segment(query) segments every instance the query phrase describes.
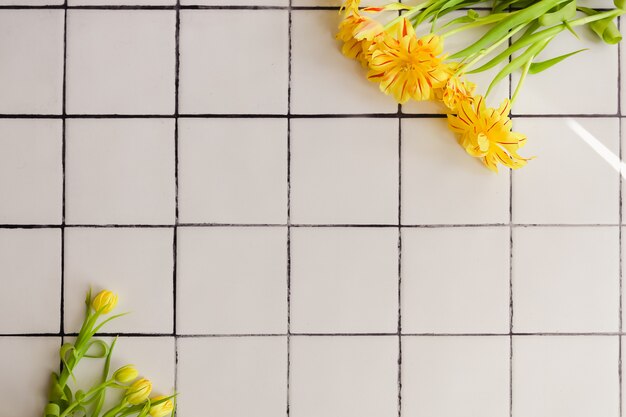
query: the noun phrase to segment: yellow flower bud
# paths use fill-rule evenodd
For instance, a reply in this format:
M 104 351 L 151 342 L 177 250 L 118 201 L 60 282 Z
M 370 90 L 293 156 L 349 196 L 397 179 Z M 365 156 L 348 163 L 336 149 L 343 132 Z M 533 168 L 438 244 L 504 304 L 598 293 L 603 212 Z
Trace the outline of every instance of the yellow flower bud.
M 103 290 L 96 295 L 92 302 L 92 306 L 95 311 L 99 311 L 103 314 L 107 314 L 113 310 L 117 304 L 118 300 L 117 294 L 107 290 Z
M 126 393 L 126 400 L 129 404 L 134 405 L 139 405 L 147 400 L 151 392 L 152 388 L 152 383 L 148 380 L 143 378 L 134 382 L 128 389 Z
M 127 365 L 118 369 L 113 375 L 116 382 L 124 384 L 130 382 L 134 380 L 138 377 L 138 372 L 136 368 L 132 365 Z
M 163 417 L 169 414 L 173 411 L 174 407 L 173 402 L 169 399 L 158 404 L 154 405 L 150 408 L 149 415 L 152 417 Z M 167 398 L 166 396 L 159 396 L 152 399 L 152 403 Z

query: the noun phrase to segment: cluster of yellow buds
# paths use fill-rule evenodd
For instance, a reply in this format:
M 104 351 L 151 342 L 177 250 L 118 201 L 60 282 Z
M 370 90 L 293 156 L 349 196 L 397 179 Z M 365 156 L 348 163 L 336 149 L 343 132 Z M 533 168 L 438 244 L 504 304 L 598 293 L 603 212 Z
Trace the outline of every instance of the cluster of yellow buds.
M 604 42 L 614 44 L 622 39 L 613 20 L 623 13 L 624 0 L 616 0 L 617 10 L 600 11 L 577 6 L 576 0 L 540 0 L 533 2 L 522 0 L 492 0 L 492 11 L 483 16 L 473 10 L 443 25 L 437 26 L 438 20 L 447 14 L 475 4 L 478 0 L 451 1 L 447 0 L 426 0 L 413 6 L 402 3 L 392 3 L 385 6 L 359 8 L 359 0 L 346 0 L 340 11 L 343 15 L 336 38 L 341 41 L 343 54 L 360 62 L 367 70 L 367 79 L 378 84 L 381 92 L 393 96 L 400 105 L 410 100 L 420 101 L 431 100 L 440 103 L 447 114 L 448 127 L 456 134 L 459 144 L 472 156 L 480 159 L 485 166 L 497 172 L 499 164 L 515 169 L 525 166 L 528 160 L 517 153 L 526 142 L 526 136 L 512 131 L 512 123 L 509 117 L 511 107 L 527 74 L 540 72 L 581 51 L 565 54 L 540 63 L 535 60 L 538 54 L 561 32 L 585 25 L 594 31 Z M 523 71 L 511 100 L 506 97 L 498 108 L 486 106 L 486 97 L 495 85 L 517 68 Z M 489 28 L 488 32 L 466 48 L 451 54 L 444 53 L 444 38 L 481 26 Z M 466 75 L 490 69 L 509 60 L 508 64 L 495 76 L 484 95 L 476 95 L 476 85 L 466 79 Z M 384 11 L 403 11 L 400 15 L 385 25 L 371 16 Z M 430 20 L 430 32 L 423 36 L 417 36 L 415 27 Z M 477 63 L 487 58 L 488 62 L 475 69 Z M 498 49 L 509 44 L 503 53 Z
M 63 367 L 60 374 L 53 373 L 50 386 L 49 401 L 44 411 L 44 417 L 69 417 L 74 415 L 99 417 L 103 407 L 106 390 L 111 389 L 123 390 L 123 394 L 119 403 L 103 413 L 101 417 L 114 417 L 121 414 L 127 416 L 135 415 L 157 417 L 173 416 L 175 408 L 175 395 L 149 397 L 152 393 L 152 382 L 145 378 L 139 378 L 139 372 L 134 365 L 126 365 L 119 368 L 109 378 L 108 373 L 112 354 L 117 338 L 109 345 L 93 337 L 103 325 L 124 314 L 118 314 L 98 323 L 100 316 L 110 314 L 118 303 L 118 295 L 108 290 L 103 290 L 92 299 L 90 291 L 86 299 L 87 314 L 74 344 L 67 343 L 62 346 L 60 351 Z M 94 343 L 101 347 L 99 355 L 89 351 L 89 357 L 104 358 L 103 380 L 98 384 L 87 390 L 76 390 L 75 394 L 67 384 L 70 376 L 74 376 L 73 370 Z

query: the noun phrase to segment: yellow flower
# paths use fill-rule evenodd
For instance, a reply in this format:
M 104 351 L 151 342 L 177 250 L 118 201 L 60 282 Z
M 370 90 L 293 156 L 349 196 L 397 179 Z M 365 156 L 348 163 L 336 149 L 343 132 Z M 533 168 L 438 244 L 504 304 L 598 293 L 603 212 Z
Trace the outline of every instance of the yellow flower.
M 118 300 L 117 294 L 107 290 L 103 290 L 96 295 L 92 302 L 92 306 L 94 310 L 103 314 L 107 314 L 113 310 L 117 304 Z
M 428 35 L 417 39 L 413 28 L 408 20 L 404 19 L 398 27 L 398 33 L 395 37 L 385 32 L 382 40 L 377 42 L 372 53 L 368 78 L 372 81 L 380 83 L 380 88 L 384 93 L 393 95 L 398 102 L 403 103 L 412 98 L 419 101 L 431 99 L 434 89 L 443 87 L 449 77 L 449 72 L 440 56 L 443 51 L 443 43 L 440 37 L 433 35 Z
M 510 103 L 507 98 L 498 109 L 487 108 L 483 97 L 477 96 L 473 104 L 466 102 L 462 102 L 458 109 L 458 115 L 448 115 L 448 126 L 454 132 L 460 135 L 459 142 L 464 149 L 472 156 L 480 158 L 485 165 L 490 169 L 497 172 L 497 164 L 499 163 L 513 169 L 522 168 L 530 158 L 523 158 L 517 154 L 517 150 L 525 144 L 526 136 L 512 131 L 512 122 L 508 116 L 510 109 Z
M 340 9 L 339 12 L 345 11 L 346 15 L 352 14 L 354 13 L 358 13 L 359 3 L 360 5 L 360 0 L 345 0 Z
M 336 38 L 344 43 L 342 47 L 342 53 L 349 58 L 358 60 L 363 66 L 367 67 L 371 56 L 370 48 L 374 42 L 374 39 L 384 31 L 382 25 L 373 19 L 355 14 L 350 14 L 340 23 L 338 32 Z
M 130 382 L 134 380 L 138 377 L 138 372 L 136 368 L 132 365 L 127 365 L 120 368 L 114 372 L 113 376 L 116 381 L 123 384 Z
M 446 84 L 442 90 L 439 90 L 441 94 L 440 99 L 446 107 L 455 112 L 460 103 L 463 102 L 473 103 L 474 99 L 474 92 L 476 88 L 475 84 L 466 80 L 462 80 L 457 76 L 453 76 L 448 79 Z
M 150 408 L 149 415 L 152 417 L 163 417 L 172 412 L 174 408 L 172 401 L 168 399 L 168 400 L 162 402 L 158 404 L 154 405 Z M 152 399 L 151 401 L 154 402 L 168 398 L 165 396 L 159 396 Z
M 129 404 L 136 405 L 143 403 L 147 400 L 152 390 L 152 383 L 148 380 L 143 378 L 134 382 L 128 389 L 126 393 L 126 400 Z

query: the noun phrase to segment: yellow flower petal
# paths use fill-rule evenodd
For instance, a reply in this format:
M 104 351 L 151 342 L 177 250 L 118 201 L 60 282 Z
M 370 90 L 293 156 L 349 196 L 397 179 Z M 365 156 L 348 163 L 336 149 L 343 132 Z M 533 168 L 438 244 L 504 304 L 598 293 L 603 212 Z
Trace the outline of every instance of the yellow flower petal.
M 508 116 L 510 109 L 510 102 L 506 99 L 498 109 L 488 108 L 483 97 L 479 96 L 472 102 L 464 101 L 459 104 L 457 114 L 448 114 L 448 127 L 455 133 L 460 135 L 459 144 L 472 156 L 480 158 L 486 167 L 496 172 L 499 163 L 515 170 L 524 166 L 530 158 L 521 157 L 516 151 L 525 144 L 526 136 L 516 132 L 511 132 L 512 123 Z
M 435 52 L 443 49 L 441 38 L 431 35 L 421 38 L 416 37 L 413 27 L 407 19 L 403 19 L 397 26 L 381 34 L 381 38 L 374 47 L 369 65 L 368 79 L 375 82 L 379 82 L 381 91 L 392 96 L 400 103 L 404 103 L 410 99 L 419 100 L 428 100 L 434 95 L 434 89 L 441 88 L 446 84 L 449 74 L 441 57 Z M 391 35 L 396 31 L 396 36 Z

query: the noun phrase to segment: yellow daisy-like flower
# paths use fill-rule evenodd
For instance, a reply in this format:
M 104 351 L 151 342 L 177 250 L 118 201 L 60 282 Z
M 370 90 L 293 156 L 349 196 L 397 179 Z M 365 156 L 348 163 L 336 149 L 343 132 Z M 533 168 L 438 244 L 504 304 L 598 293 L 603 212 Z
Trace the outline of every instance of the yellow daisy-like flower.
M 523 158 L 516 153 L 525 144 L 526 136 L 512 131 L 512 122 L 508 116 L 510 111 L 510 103 L 507 98 L 498 109 L 488 108 L 483 97 L 477 96 L 473 104 L 468 102 L 462 102 L 458 107 L 458 115 L 448 115 L 448 125 L 451 130 L 459 135 L 459 143 L 470 155 L 480 158 L 485 165 L 493 171 L 497 173 L 499 163 L 510 168 L 515 169 L 525 166 L 529 158 Z
M 419 101 L 430 99 L 433 95 L 434 89 L 441 88 L 445 85 L 450 75 L 443 61 L 443 43 L 441 38 L 432 34 L 420 38 L 416 37 L 415 32 L 409 21 L 405 19 L 399 24 L 397 37 L 391 36 L 388 32 L 384 33 L 382 39 L 375 44 L 371 58 L 368 79 L 374 82 L 379 82 L 381 91 L 392 96 L 400 103 L 404 103 L 412 98 Z
M 358 60 L 363 66 L 368 67 L 371 57 L 371 47 L 375 40 L 375 38 L 383 32 L 383 26 L 373 19 L 355 14 L 350 14 L 340 23 L 338 32 L 336 38 L 344 43 L 342 47 L 342 53 L 349 58 Z
M 444 88 L 438 91 L 437 98 L 441 100 L 446 107 L 455 112 L 460 103 L 464 102 L 473 103 L 474 99 L 474 93 L 476 88 L 475 84 L 467 80 L 463 80 L 458 76 L 451 76 L 448 80 Z

